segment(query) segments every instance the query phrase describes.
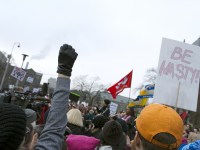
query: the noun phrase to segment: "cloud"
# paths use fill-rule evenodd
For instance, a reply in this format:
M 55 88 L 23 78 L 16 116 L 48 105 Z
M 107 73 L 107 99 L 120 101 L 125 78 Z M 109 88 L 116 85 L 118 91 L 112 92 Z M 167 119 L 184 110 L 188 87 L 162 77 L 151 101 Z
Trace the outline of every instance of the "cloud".
M 51 50 L 51 45 L 46 45 L 44 48 L 39 51 L 40 52 L 36 54 L 32 56 L 31 55 L 31 60 L 38 60 L 45 59 L 47 55 L 48 55 Z

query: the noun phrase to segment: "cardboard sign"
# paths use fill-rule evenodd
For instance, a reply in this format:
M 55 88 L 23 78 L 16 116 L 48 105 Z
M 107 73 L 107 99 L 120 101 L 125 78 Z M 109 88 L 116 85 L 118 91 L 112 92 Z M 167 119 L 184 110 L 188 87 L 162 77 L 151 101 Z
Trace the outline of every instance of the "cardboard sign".
M 187 110 L 196 111 L 199 87 L 200 69 L 200 47 L 180 42 L 164 38 L 163 37 L 162 43 L 159 62 L 158 69 L 158 75 L 156 81 L 154 93 L 154 102 L 156 102 L 176 107 L 185 109 Z
M 110 115 L 115 115 L 117 111 L 118 105 L 118 104 L 111 102 L 110 105 Z
M 12 76 L 18 80 L 23 81 L 24 77 L 25 77 L 26 73 L 23 69 L 16 67 L 15 66 L 11 74 L 11 76 Z

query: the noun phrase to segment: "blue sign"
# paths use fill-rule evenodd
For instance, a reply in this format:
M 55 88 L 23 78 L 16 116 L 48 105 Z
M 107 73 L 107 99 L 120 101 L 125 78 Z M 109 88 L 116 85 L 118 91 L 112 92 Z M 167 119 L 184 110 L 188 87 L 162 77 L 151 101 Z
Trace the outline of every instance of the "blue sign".
M 155 86 L 154 84 L 148 84 L 150 85 L 146 85 L 145 88 L 148 90 L 154 90 Z
M 138 95 L 137 97 L 138 99 L 149 98 L 153 98 L 153 94 L 148 94 L 150 95 Z

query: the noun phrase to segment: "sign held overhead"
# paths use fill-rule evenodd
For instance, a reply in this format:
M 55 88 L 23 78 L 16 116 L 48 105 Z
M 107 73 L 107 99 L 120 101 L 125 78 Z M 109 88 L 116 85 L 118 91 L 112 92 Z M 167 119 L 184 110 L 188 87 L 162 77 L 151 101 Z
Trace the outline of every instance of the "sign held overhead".
M 164 38 L 163 37 L 162 43 L 159 62 L 158 69 L 158 76 L 156 80 L 155 88 L 154 93 L 154 101 L 157 102 L 172 106 L 189 110 L 196 111 L 198 95 L 199 88 L 200 68 L 200 47 Z

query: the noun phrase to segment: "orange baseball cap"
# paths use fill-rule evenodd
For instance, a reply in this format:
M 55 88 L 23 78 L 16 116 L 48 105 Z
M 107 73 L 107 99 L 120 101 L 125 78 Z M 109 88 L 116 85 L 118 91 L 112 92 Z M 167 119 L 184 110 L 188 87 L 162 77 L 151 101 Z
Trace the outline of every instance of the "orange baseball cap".
M 171 148 L 176 148 L 180 146 L 182 140 L 183 128 L 183 122 L 181 118 L 177 112 L 171 108 L 167 106 L 159 104 L 151 104 L 147 106 L 146 106 L 141 112 L 139 116 L 136 120 L 136 127 L 141 136 L 146 140 L 160 147 L 164 148 L 168 148 L 169 146 L 169 144 L 162 143 L 154 139 L 155 136 L 159 133 L 166 133 L 170 134 L 175 137 L 176 141 L 176 142 L 170 145 Z

